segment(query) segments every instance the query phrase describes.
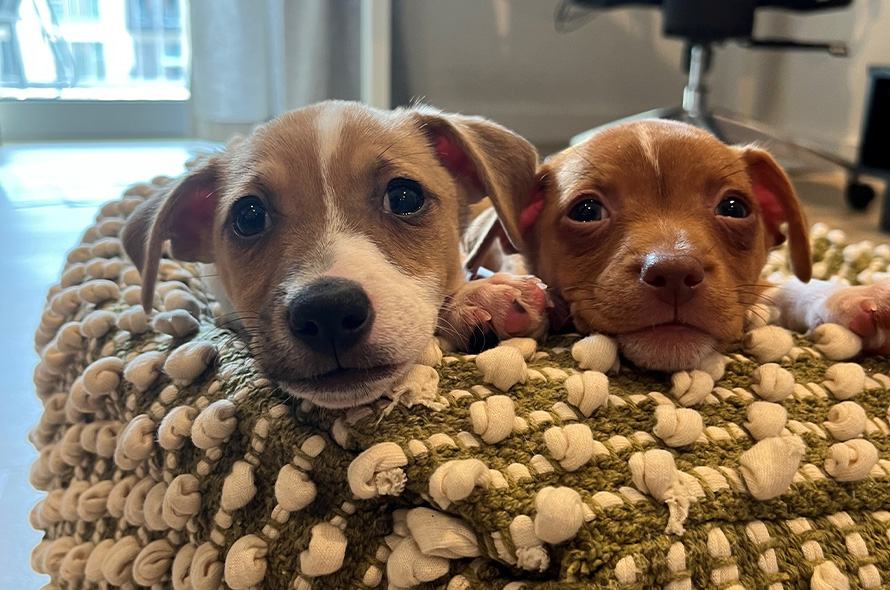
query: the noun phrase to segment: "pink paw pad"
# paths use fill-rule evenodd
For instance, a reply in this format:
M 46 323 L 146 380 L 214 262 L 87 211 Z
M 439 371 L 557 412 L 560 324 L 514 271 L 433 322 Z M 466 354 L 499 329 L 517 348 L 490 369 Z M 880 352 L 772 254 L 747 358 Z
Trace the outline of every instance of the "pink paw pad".
M 866 286 L 858 286 L 845 288 L 832 295 L 826 303 L 828 313 L 826 319 L 845 326 L 863 339 L 863 348 L 869 353 L 890 354 L 890 283 L 885 282 Z

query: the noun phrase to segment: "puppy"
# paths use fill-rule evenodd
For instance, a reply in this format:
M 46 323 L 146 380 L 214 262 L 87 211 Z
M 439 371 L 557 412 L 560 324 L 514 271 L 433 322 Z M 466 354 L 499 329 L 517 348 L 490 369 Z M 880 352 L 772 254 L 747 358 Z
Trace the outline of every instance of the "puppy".
M 469 207 L 487 196 L 498 210 L 516 194 L 531 193 L 538 156 L 528 141 L 485 119 L 445 114 L 426 107 L 383 111 L 348 102 L 325 102 L 282 115 L 192 170 L 167 191 L 153 196 L 133 212 L 123 231 L 125 250 L 141 271 L 143 306 L 150 313 L 163 244 L 169 239 L 174 258 L 216 265 L 221 292 L 216 295 L 237 314 L 243 334 L 264 371 L 293 394 L 325 407 L 340 408 L 363 404 L 390 392 L 438 333 L 446 343 L 461 347 L 475 331 L 491 331 L 501 337 L 541 333 L 545 298 L 535 278 L 499 275 L 469 284 L 462 263 L 460 237 L 470 218 Z
M 828 321 L 845 325 L 864 337 L 867 350 L 888 351 L 888 285 L 846 288 L 819 281 L 808 284 L 811 274 L 811 256 L 805 216 L 787 175 L 766 151 L 752 147 L 729 147 L 704 131 L 682 123 L 652 120 L 618 125 L 556 155 L 539 168 L 537 187 L 530 198 L 518 198 L 506 209 L 512 217 L 504 228 L 526 256 L 531 267 L 570 314 L 576 328 L 585 333 L 598 332 L 616 336 L 625 357 L 644 369 L 675 371 L 697 367 L 703 358 L 741 336 L 745 310 L 764 299 L 780 307 L 786 327 L 804 331 Z M 788 238 L 791 267 L 799 280 L 777 290 L 759 279 L 770 249 Z M 787 223 L 787 237 L 779 228 Z

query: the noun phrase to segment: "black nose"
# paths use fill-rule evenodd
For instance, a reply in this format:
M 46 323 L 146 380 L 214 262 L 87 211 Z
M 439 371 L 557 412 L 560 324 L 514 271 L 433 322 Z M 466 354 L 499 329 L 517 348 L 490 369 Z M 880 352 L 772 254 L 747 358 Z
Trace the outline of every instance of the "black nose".
M 641 270 L 641 280 L 647 285 L 654 289 L 654 293 L 658 299 L 666 303 L 679 305 L 688 302 L 695 295 L 695 288 L 704 281 L 704 270 L 699 260 L 693 256 L 685 255 L 673 255 L 651 254 L 645 257 Z
M 317 352 L 328 354 L 344 351 L 355 345 L 367 335 L 373 325 L 374 313 L 368 296 L 358 283 L 344 278 L 326 277 L 316 281 L 295 295 L 288 305 L 288 325 L 291 332 L 297 339 Z

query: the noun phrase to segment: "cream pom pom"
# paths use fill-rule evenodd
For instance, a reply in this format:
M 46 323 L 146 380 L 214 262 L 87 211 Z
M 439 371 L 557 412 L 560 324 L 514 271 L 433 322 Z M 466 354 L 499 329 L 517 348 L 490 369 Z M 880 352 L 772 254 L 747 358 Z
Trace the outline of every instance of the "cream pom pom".
M 445 510 L 454 502 L 466 499 L 477 486 L 487 488 L 490 482 L 490 476 L 488 468 L 483 462 L 477 459 L 465 459 L 448 461 L 437 468 L 430 478 L 429 493 L 433 501 Z
M 388 580 L 391 584 L 390 588 L 409 588 L 435 580 L 447 574 L 449 570 L 449 560 L 442 557 L 424 555 L 413 538 L 404 538 L 395 548 L 387 560 L 386 569 Z
M 669 517 L 665 532 L 669 534 L 675 534 L 682 535 L 685 531 L 683 524 L 687 517 L 691 500 L 691 494 L 681 479 L 672 454 L 666 450 L 656 449 L 648 451 L 635 453 L 630 459 L 628 463 L 633 481 L 637 488 L 658 500 L 666 503 L 669 510 Z
M 594 410 L 602 406 L 607 402 L 609 394 L 609 384 L 608 377 L 601 372 L 593 371 L 585 371 L 579 375 L 572 375 L 565 380 L 565 387 L 568 393 L 568 402 L 578 408 L 585 417 L 590 417 Z
M 604 373 L 617 370 L 619 366 L 618 345 L 615 339 L 601 334 L 593 334 L 575 343 L 572 348 L 572 356 L 579 363 L 579 367 L 583 370 L 590 370 Z
M 198 331 L 200 327 L 199 321 L 187 311 L 183 310 L 172 310 L 159 313 L 152 319 L 152 326 L 155 330 L 171 336 L 175 338 L 183 338 L 192 334 Z
M 202 499 L 199 480 L 193 474 L 180 474 L 171 481 L 163 498 L 162 513 L 163 520 L 174 530 L 182 530 L 190 518 L 200 512 L 202 505 Z
M 777 364 L 773 363 L 768 363 L 762 365 L 755 370 L 752 376 L 753 380 L 752 389 L 763 399 L 770 402 L 778 402 L 783 400 L 790 396 L 793 391 L 795 383 L 794 376 L 788 371 Z
M 377 478 L 381 474 L 389 474 L 388 481 L 398 477 L 404 484 L 404 473 L 401 468 L 408 464 L 407 457 L 399 445 L 391 442 L 383 442 L 373 446 L 363 452 L 350 463 L 347 472 L 347 477 L 350 488 L 353 494 L 360 499 L 369 499 L 385 493 L 396 495 L 400 493 L 401 489 L 394 490 L 390 489 L 381 490 L 377 483 L 384 481 Z
M 121 378 L 123 371 L 123 361 L 116 357 L 105 357 L 99 359 L 92 363 L 84 370 L 83 377 L 83 388 L 89 396 L 96 398 L 106 396 L 116 391 L 120 384 Z
M 686 408 L 677 409 L 673 405 L 665 404 L 660 404 L 655 409 L 656 424 L 652 433 L 663 440 L 668 446 L 675 447 L 685 446 L 694 443 L 703 433 L 703 420 L 701 414 L 694 410 Z
M 815 342 L 814 348 L 831 360 L 844 360 L 856 356 L 862 350 L 862 342 L 860 338 L 848 329 L 838 324 L 823 324 L 814 329 L 812 335 Z
M 785 427 L 787 420 L 787 410 L 782 406 L 778 404 L 764 401 L 758 401 L 752 403 L 748 408 L 747 414 L 748 420 L 745 424 L 745 427 L 755 440 L 759 440 L 780 435 Z
M 590 427 L 585 424 L 570 424 L 563 427 L 554 426 L 545 431 L 544 440 L 552 457 L 557 460 L 566 471 L 575 471 L 584 465 L 592 458 L 594 443 Z
M 123 470 L 133 470 L 152 453 L 154 442 L 155 424 L 147 415 L 143 414 L 134 418 L 117 437 L 117 444 L 114 454 L 115 463 Z
M 266 556 L 268 549 L 267 543 L 255 535 L 249 534 L 238 539 L 233 543 L 226 556 L 224 571 L 225 582 L 233 590 L 244 590 L 257 585 L 264 579 L 267 568 Z
M 823 425 L 836 440 L 845 441 L 858 437 L 864 432 L 868 418 L 864 409 L 857 403 L 850 401 L 844 401 L 832 407 L 828 415 L 828 419 Z
M 303 574 L 311 577 L 328 575 L 338 570 L 342 567 L 347 547 L 347 539 L 339 528 L 329 523 L 320 523 L 312 527 L 309 545 L 307 549 L 300 554 L 300 568 Z
M 810 583 L 811 590 L 850 590 L 850 582 L 848 577 L 841 572 L 837 565 L 830 561 L 823 561 L 814 568 Z
M 220 503 L 222 508 L 228 512 L 233 512 L 242 508 L 248 504 L 256 494 L 257 490 L 254 480 L 254 466 L 245 461 L 237 461 L 234 464 L 230 473 L 223 482 L 223 486 Z
M 164 364 L 164 372 L 175 380 L 189 383 L 200 376 L 215 360 L 218 352 L 216 346 L 210 342 L 194 341 L 186 343 L 174 350 Z
M 751 495 L 760 500 L 769 500 L 779 496 L 789 489 L 805 451 L 806 447 L 802 440 L 796 436 L 770 437 L 760 441 L 740 456 L 740 470 Z
M 170 569 L 174 556 L 174 549 L 166 539 L 158 539 L 145 546 L 138 554 L 133 564 L 133 579 L 138 585 L 149 586 L 160 583 Z
M 133 564 L 142 547 L 137 538 L 133 536 L 126 536 L 113 544 L 109 549 L 101 565 L 101 570 L 104 578 L 114 585 L 121 586 L 133 580 Z
M 789 353 L 794 344 L 791 334 L 782 328 L 772 325 L 766 325 L 752 330 L 746 333 L 743 339 L 743 346 L 746 352 L 752 355 L 761 363 L 777 361 Z
M 123 373 L 124 378 L 135 386 L 138 391 L 143 392 L 147 391 L 154 383 L 161 374 L 164 363 L 166 359 L 166 354 L 156 351 L 149 351 L 138 355 L 125 366 Z
M 518 383 L 525 383 L 528 377 L 528 370 L 522 352 L 516 348 L 499 346 L 480 353 L 475 360 L 477 366 L 482 373 L 484 381 L 493 385 L 502 391 L 506 391 Z
M 862 392 L 865 387 L 866 377 L 863 367 L 861 365 L 853 363 L 837 363 L 828 368 L 825 374 L 826 380 L 824 383 L 825 387 L 838 399 L 844 400 L 849 399 Z
M 307 473 L 304 472 L 289 464 L 280 469 L 275 485 L 275 492 L 276 500 L 283 509 L 289 512 L 295 512 L 301 510 L 313 502 L 317 495 L 317 488 Z
M 714 388 L 714 381 L 709 374 L 699 370 L 694 370 L 690 371 L 683 371 L 675 373 L 671 376 L 672 386 L 671 393 L 682 406 L 692 406 L 701 403 Z
M 198 414 L 198 410 L 190 406 L 178 406 L 169 411 L 158 428 L 158 442 L 160 446 L 166 450 L 177 450 L 182 448 L 187 440 L 191 437 L 191 431 L 194 420 Z
M 191 428 L 191 436 L 193 444 L 201 449 L 208 449 L 219 445 L 231 436 L 237 426 L 236 408 L 233 402 L 227 399 L 221 399 L 207 406 L 195 419 Z
M 515 409 L 513 400 L 506 395 L 493 395 L 482 401 L 477 401 L 470 405 L 469 410 L 473 431 L 483 439 L 486 443 L 493 444 L 500 442 L 509 436 L 513 429 L 515 418 Z
M 481 555 L 475 531 L 464 520 L 427 508 L 422 507 L 409 510 L 406 516 L 406 523 L 412 537 L 423 555 L 455 559 L 474 557 Z
M 568 540 L 574 538 L 584 521 L 583 503 L 577 491 L 567 487 L 545 487 L 536 493 L 535 502 L 536 515 L 534 521 L 534 532 L 537 538 L 551 544 L 558 544 Z
M 847 482 L 857 481 L 866 478 L 879 459 L 879 453 L 872 442 L 862 439 L 855 439 L 834 444 L 830 447 L 825 464 L 825 471 L 838 481 Z

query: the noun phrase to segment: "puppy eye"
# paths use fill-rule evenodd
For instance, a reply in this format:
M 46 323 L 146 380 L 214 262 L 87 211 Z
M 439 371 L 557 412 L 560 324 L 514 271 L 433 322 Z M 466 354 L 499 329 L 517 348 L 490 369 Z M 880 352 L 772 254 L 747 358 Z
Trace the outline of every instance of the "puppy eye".
M 234 205 L 232 209 L 232 227 L 236 234 L 242 237 L 251 237 L 257 235 L 262 232 L 268 227 L 270 219 L 265 207 L 261 200 L 255 196 L 245 196 L 238 200 Z
M 740 199 L 735 197 L 727 197 L 720 202 L 716 208 L 715 213 L 719 216 L 735 218 L 747 218 L 749 214 L 748 206 Z
M 576 204 L 569 213 L 569 218 L 578 222 L 585 223 L 603 220 L 609 217 L 608 212 L 602 204 L 598 200 L 592 199 L 587 199 Z
M 423 191 L 419 183 L 409 179 L 398 178 L 390 181 L 386 190 L 383 201 L 383 206 L 384 210 L 400 216 L 408 216 L 416 213 L 421 210 L 425 202 Z

